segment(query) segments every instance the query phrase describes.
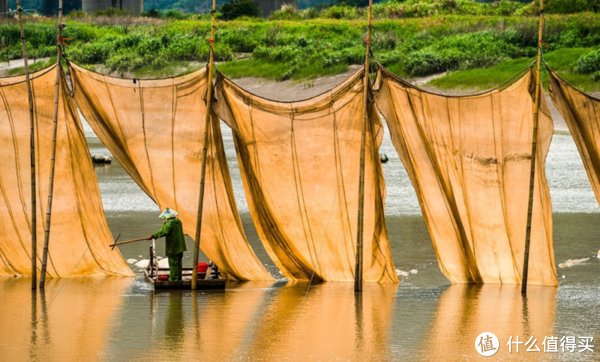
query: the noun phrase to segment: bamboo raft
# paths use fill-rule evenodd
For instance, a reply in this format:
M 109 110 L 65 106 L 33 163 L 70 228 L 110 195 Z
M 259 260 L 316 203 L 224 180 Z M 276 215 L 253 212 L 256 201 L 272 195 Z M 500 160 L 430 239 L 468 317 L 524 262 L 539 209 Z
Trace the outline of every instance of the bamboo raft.
M 157 266 L 157 261 L 154 247 L 150 246 L 150 262 L 148 266 L 144 271 L 145 280 L 153 286 L 155 290 L 192 290 L 192 279 L 193 275 L 196 270 L 193 268 L 182 268 L 182 281 L 169 281 L 169 268 L 161 268 Z M 199 290 L 218 290 L 225 291 L 226 279 L 220 277 L 216 269 L 210 267 L 204 272 L 198 272 L 197 275 L 196 285 L 194 289 Z

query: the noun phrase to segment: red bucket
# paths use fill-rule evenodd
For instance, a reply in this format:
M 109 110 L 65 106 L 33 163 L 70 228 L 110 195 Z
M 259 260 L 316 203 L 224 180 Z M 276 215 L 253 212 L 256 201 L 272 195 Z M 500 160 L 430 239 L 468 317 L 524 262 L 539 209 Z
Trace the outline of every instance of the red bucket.
M 169 279 L 169 275 L 158 275 L 158 280 L 161 281 L 168 281 Z
M 197 273 L 206 273 L 206 272 L 208 268 L 208 263 L 204 262 L 199 262 L 197 265 Z

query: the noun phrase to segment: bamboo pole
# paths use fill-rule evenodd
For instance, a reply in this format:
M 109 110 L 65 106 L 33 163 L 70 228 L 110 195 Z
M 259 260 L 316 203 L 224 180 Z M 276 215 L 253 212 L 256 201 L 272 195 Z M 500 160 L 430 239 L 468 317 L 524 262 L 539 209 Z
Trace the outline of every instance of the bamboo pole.
M 531 156 L 530 177 L 528 205 L 526 233 L 525 238 L 525 244 L 523 270 L 521 293 L 526 294 L 527 289 L 528 273 L 532 217 L 533 211 L 535 171 L 536 166 L 537 144 L 538 133 L 539 111 L 541 100 L 541 68 L 543 37 L 543 23 L 544 1 L 540 0 L 537 59 L 535 74 L 535 85 L 533 109 L 533 130 Z
M 128 240 L 120 242 L 116 242 L 112 244 L 109 245 L 109 248 L 110 246 L 112 251 L 116 245 L 117 246 L 124 244 L 141 241 L 150 240 L 148 237 L 142 237 L 144 238 L 140 238 Z
M 372 0 L 369 0 L 368 15 L 367 37 L 365 43 L 366 50 L 365 55 L 363 87 L 363 118 L 361 134 L 360 167 L 359 165 L 359 199 L 358 210 L 357 233 L 356 255 L 355 276 L 355 281 L 354 288 L 355 292 L 362 292 L 363 270 L 363 260 L 364 216 L 364 197 L 366 142 L 366 137 L 369 113 L 368 110 L 369 83 L 370 83 L 369 73 L 370 63 L 369 65 L 372 22 Z
M 62 56 L 62 43 L 63 39 L 62 32 L 63 26 L 62 22 L 63 4 L 63 0 L 59 0 L 58 4 L 57 27 L 57 57 L 56 55 L 57 66 L 55 84 L 54 104 L 53 123 L 52 143 L 48 199 L 46 215 L 46 222 L 44 232 L 44 242 L 42 263 L 39 288 L 43 289 L 45 286 L 49 243 L 51 222 L 52 213 L 55 165 L 57 142 L 58 116 L 59 106 L 59 94 L 61 90 L 62 70 L 61 64 Z
M 36 179 L 35 156 L 35 129 L 34 106 L 30 75 L 28 61 L 28 55 L 24 29 L 23 22 L 23 17 L 22 0 L 17 0 L 17 11 L 24 64 L 27 91 L 29 106 L 30 130 L 30 154 L 31 176 L 31 271 L 32 281 L 31 286 L 33 290 L 36 290 L 37 282 L 37 217 L 36 194 Z
M 211 21 L 211 26 L 209 44 L 209 55 L 207 81 L 206 114 L 204 126 L 204 137 L 202 155 L 201 177 L 199 195 L 196 230 L 194 252 L 191 289 L 195 291 L 197 283 L 197 273 L 195 272 L 198 261 L 198 257 L 201 234 L 205 185 L 206 168 L 207 160 L 207 150 L 209 139 L 209 135 L 211 124 L 211 120 L 213 93 L 212 75 L 213 69 L 215 30 L 216 0 L 212 0 Z

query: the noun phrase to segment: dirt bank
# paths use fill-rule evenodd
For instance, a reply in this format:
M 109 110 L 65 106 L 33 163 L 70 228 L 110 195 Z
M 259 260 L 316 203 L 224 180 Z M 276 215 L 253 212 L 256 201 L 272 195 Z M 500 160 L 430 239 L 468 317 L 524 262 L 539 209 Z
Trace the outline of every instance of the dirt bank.
M 306 81 L 295 81 L 291 80 L 283 81 L 274 81 L 258 78 L 248 77 L 235 79 L 236 83 L 245 89 L 259 96 L 271 99 L 283 101 L 289 101 L 306 99 L 320 94 L 329 90 L 339 84 L 357 70 L 361 66 L 353 66 L 347 72 L 333 76 L 326 76 Z M 428 82 L 444 74 L 441 74 L 422 78 L 410 79 L 411 82 L 426 89 L 438 92 L 455 95 L 462 95 L 470 93 L 470 91 L 462 90 L 455 92 L 450 92 L 446 90 L 440 90 L 427 85 Z M 553 105 L 549 96 L 546 97 L 554 123 L 555 132 L 564 133 L 569 131 L 563 118 Z
M 235 79 L 236 83 L 245 89 L 259 96 L 275 100 L 286 101 L 300 100 L 310 98 L 325 92 L 333 88 L 360 68 L 357 64 L 349 67 L 347 71 L 338 75 L 326 76 L 304 81 L 289 80 L 283 81 L 276 81 L 259 78 L 247 77 Z M 455 95 L 468 94 L 470 90 L 449 91 L 436 89 L 427 85 L 428 82 L 446 73 L 442 73 L 426 77 L 411 79 L 412 83 L 433 91 Z M 556 132 L 564 133 L 568 131 L 565 121 L 553 105 L 549 97 L 547 99 L 554 122 Z M 5 76 L 6 72 L 11 69 L 23 66 L 22 60 L 14 60 L 9 63 L 0 63 L 0 76 Z M 47 58 L 37 60 L 44 62 Z M 131 74 L 125 74 L 125 76 L 131 77 Z M 595 96 L 600 96 L 600 93 L 596 93 Z

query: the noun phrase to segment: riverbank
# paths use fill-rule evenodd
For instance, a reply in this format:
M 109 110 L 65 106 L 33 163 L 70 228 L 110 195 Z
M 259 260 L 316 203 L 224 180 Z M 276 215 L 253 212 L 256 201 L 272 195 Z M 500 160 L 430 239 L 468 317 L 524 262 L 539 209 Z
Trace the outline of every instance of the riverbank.
M 536 54 L 538 19 L 532 16 L 464 15 L 436 15 L 422 18 L 383 18 L 374 22 L 371 41 L 373 58 L 403 78 L 423 77 L 444 72 L 459 72 L 478 69 L 481 73 L 471 77 L 469 87 L 488 88 L 506 79 L 496 66 L 505 65 L 510 76 L 526 68 Z M 214 55 L 221 71 L 231 78 L 255 77 L 276 80 L 307 80 L 345 72 L 349 66 L 362 64 L 365 56 L 364 41 L 366 23 L 364 19 L 342 19 L 306 19 L 276 20 L 250 19 L 218 22 Z M 136 22 L 126 17 L 113 17 L 108 24 L 94 18 L 87 20 L 68 18 L 64 36 L 69 38 L 65 53 L 70 60 L 100 72 L 121 76 L 129 74 L 136 78 L 158 78 L 174 76 L 189 71 L 191 62 L 203 64 L 207 60 L 210 23 L 206 19 L 168 20 Z M 595 67 L 581 67 L 600 44 L 600 15 L 595 12 L 545 16 L 544 46 L 547 53 L 546 61 L 564 77 L 585 91 L 599 90 L 600 83 L 594 79 Z M 55 53 L 55 25 L 52 18 L 27 19 L 25 31 L 31 58 L 52 57 Z M 0 52 L 0 60 L 16 59 L 22 55 L 17 22 L 7 21 L 0 25 L 0 37 L 6 46 Z
M 249 91 L 262 97 L 282 101 L 289 101 L 305 99 L 316 96 L 333 88 L 345 80 L 361 66 L 357 65 L 352 65 L 342 73 L 305 80 L 290 80 L 278 81 L 270 79 L 251 77 L 243 77 L 235 79 L 236 83 Z M 449 76 L 446 72 L 423 77 L 417 77 L 409 79 L 411 83 L 428 90 L 453 95 L 464 95 L 482 91 L 471 84 L 457 88 L 438 87 L 436 82 Z M 568 133 L 568 129 L 563 118 L 554 106 L 548 95 L 547 100 L 555 128 L 555 133 L 563 134 Z M 11 70 L 22 69 L 23 59 L 18 59 L 5 63 L 0 63 L 0 76 L 6 76 Z M 48 65 L 50 58 L 37 59 L 34 64 L 38 64 L 34 69 Z M 199 63 L 190 63 L 186 70 L 191 71 L 192 66 L 198 67 L 203 66 Z M 600 96 L 600 92 L 590 92 L 595 96 Z M 134 74 L 123 74 L 130 77 Z

